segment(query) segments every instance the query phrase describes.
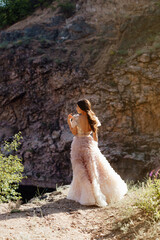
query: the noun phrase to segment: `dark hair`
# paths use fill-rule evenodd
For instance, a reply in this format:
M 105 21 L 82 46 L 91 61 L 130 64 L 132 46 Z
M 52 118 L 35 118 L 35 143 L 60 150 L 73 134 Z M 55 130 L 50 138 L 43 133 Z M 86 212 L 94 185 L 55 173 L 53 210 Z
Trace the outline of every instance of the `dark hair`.
M 88 120 L 88 121 L 93 132 L 95 132 L 97 129 L 97 122 L 95 116 L 96 118 L 95 114 L 91 109 L 91 105 L 90 101 L 86 99 L 81 99 L 83 100 L 79 100 L 77 103 L 77 104 L 81 110 L 84 110 L 82 111 L 86 112 Z

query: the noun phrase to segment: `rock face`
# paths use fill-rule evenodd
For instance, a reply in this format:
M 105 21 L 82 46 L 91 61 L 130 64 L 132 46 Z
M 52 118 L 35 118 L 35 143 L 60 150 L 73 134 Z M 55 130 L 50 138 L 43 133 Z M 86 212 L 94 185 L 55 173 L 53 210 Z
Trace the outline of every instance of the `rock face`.
M 148 9 L 149 1 L 143 1 L 146 3 L 136 17 L 132 12 L 129 18 L 117 23 L 116 18 L 106 18 L 98 15 L 97 2 L 90 9 L 88 0 L 86 4 L 79 0 L 78 12 L 72 17 L 67 19 L 61 14 L 55 12 L 48 22 L 26 26 L 17 30 L 8 30 L 0 32 L 0 142 L 19 131 L 23 132 L 23 140 L 20 152 L 23 159 L 26 178 L 22 184 L 53 188 L 57 185 L 70 183 L 72 175 L 70 160 L 70 147 L 72 136 L 67 125 L 67 116 L 70 112 L 75 113 L 76 101 L 84 96 L 91 100 L 93 108 L 102 123 L 99 133 L 99 146 L 112 165 L 125 180 L 135 180 L 142 179 L 159 161 L 160 137 L 160 40 L 159 32 L 160 28 L 160 11 L 152 5 L 152 14 Z M 108 9 L 108 4 L 102 7 Z M 128 5 L 126 12 L 130 10 Z M 136 40 L 132 38 L 136 35 Z M 97 15 L 97 21 L 94 20 Z

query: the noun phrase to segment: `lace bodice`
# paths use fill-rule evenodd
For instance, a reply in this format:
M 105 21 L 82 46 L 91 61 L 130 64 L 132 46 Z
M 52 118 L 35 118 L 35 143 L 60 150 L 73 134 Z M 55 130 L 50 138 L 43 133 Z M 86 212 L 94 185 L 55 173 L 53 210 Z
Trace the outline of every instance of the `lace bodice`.
M 77 135 L 80 136 L 87 136 L 91 134 L 92 132 L 93 131 L 84 132 L 80 125 L 79 120 L 79 116 L 81 115 L 77 114 L 75 115 L 73 115 L 73 120 L 72 118 L 71 125 L 73 129 L 76 125 L 77 127 Z M 97 122 L 97 126 L 101 126 L 101 124 L 98 118 L 95 116 Z

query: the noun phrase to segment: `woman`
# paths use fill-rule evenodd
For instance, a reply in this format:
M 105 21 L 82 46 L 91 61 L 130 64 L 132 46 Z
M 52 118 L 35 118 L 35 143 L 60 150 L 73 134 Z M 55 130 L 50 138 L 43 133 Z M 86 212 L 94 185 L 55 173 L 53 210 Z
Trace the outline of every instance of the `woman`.
M 97 130 L 100 123 L 94 112 L 91 109 L 91 104 L 87 99 L 83 99 L 79 101 L 78 100 L 76 109 L 78 113 L 77 115 L 68 114 L 68 124 L 73 135 L 75 135 L 72 143 L 71 150 L 71 160 L 73 172 L 73 179 L 69 191 L 67 198 L 78 202 L 83 205 L 91 205 L 106 206 L 108 202 L 119 200 L 126 194 L 127 190 L 127 186 L 121 178 L 113 169 L 102 153 L 100 151 L 98 147 L 98 137 Z M 92 138 L 91 133 L 94 133 Z

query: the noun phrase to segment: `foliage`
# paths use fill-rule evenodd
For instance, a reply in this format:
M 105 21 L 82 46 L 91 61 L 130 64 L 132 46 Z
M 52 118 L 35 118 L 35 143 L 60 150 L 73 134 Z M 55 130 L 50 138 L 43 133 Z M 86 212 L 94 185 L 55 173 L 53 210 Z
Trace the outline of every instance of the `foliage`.
M 13 138 L 12 142 L 5 142 L 3 146 L 0 150 L 0 170 L 1 174 L 0 175 L 0 202 L 7 202 L 11 200 L 15 200 L 20 199 L 20 194 L 16 191 L 22 178 L 23 178 L 22 173 L 24 169 L 23 164 L 22 166 L 21 160 L 16 154 L 17 150 L 20 145 L 20 141 L 22 138 L 21 133 L 17 133 Z
M 41 7 L 41 8 L 45 8 L 49 6 L 54 0 L 36 0 L 34 6 L 34 8 Z
M 160 6 L 160 0 L 157 0 L 156 4 L 159 8 Z
M 159 206 L 159 202 L 156 203 L 156 198 L 158 199 L 159 192 L 158 194 L 156 193 L 160 191 L 159 181 L 156 177 L 157 171 L 153 171 L 152 176 L 153 180 L 149 179 L 145 180 L 145 182 L 130 182 L 126 185 L 128 185 L 128 192 L 126 197 L 122 201 L 116 202 L 111 206 L 115 209 L 118 208 L 118 213 L 115 217 L 113 225 L 112 233 L 120 239 L 132 240 L 153 239 L 159 239 L 160 230 L 158 218 L 156 218 L 154 214 L 155 212 L 155 208 Z M 148 212 L 147 210 L 150 205 L 149 199 L 151 199 L 155 204 L 152 212 Z M 155 182 L 157 187 L 153 186 Z M 149 192 L 149 190 L 149 186 L 151 188 Z M 153 191 L 153 194 L 150 193 Z M 153 190 L 157 189 L 157 191 Z M 148 191 L 148 195 L 146 194 Z M 151 181 L 151 187 L 150 185 Z
M 142 209 L 144 212 L 145 213 L 154 220 L 158 221 L 159 219 L 160 221 L 160 179 L 159 179 L 156 177 L 154 177 L 154 179 L 149 178 L 146 183 L 142 189 L 142 191 L 140 194 L 140 195 L 137 200 L 135 205 L 139 207 L 138 208 Z
M 60 1 L 58 0 L 58 7 L 60 7 L 61 11 L 62 12 L 63 12 L 66 17 L 68 17 L 72 16 L 75 12 L 76 7 L 75 4 L 68 0 L 62 0 Z
M 126 49 L 119 49 L 117 52 L 118 55 L 120 55 L 124 56 L 128 55 L 128 50 Z
M 24 17 L 29 13 L 31 9 L 31 5 L 32 5 L 30 0 L 2 0 L 3 5 L 0 8 L 0 23 L 2 27 L 7 26 L 5 25 L 10 25 L 16 22 Z
M 9 43 L 7 42 L 9 41 L 2 41 L 4 42 L 0 43 L 0 49 L 6 49 L 7 48 Z
M 11 25 L 29 15 L 38 7 L 45 7 L 49 5 L 53 0 L 13 0 L 0 0 L 0 28 L 3 28 L 7 26 Z

